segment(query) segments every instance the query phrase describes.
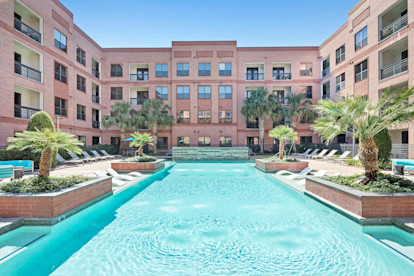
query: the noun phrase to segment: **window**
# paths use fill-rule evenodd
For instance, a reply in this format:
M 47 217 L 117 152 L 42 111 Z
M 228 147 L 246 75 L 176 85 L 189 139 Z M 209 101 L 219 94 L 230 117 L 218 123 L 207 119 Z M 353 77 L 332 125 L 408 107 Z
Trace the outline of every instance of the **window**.
M 84 92 L 86 91 L 86 79 L 83 77 L 79 75 L 77 75 L 77 89 Z
M 111 87 L 111 94 L 110 99 L 113 100 L 122 100 L 123 96 L 122 93 L 123 95 L 123 88 L 121 87 Z
M 211 74 L 211 63 L 200 63 L 198 64 L 199 76 L 210 76 Z
M 219 111 L 219 123 L 232 123 L 232 111 Z
M 190 144 L 190 138 L 186 136 L 187 137 L 179 136 L 177 138 L 177 144 L 179 147 L 182 146 L 189 146 Z
M 85 146 L 86 142 L 86 136 L 78 136 L 78 140 L 84 144 Z
M 300 75 L 303 76 L 312 76 L 312 73 L 313 67 L 312 63 L 301 63 L 300 66 Z
M 94 136 L 92 136 L 92 145 L 95 145 L 100 144 L 100 137 Z
M 330 98 L 330 83 L 329 81 L 325 83 L 322 86 L 322 99 L 329 98 Z
M 177 63 L 177 76 L 189 76 L 189 63 Z
M 211 118 L 210 111 L 198 111 L 198 123 L 209 123 L 211 122 Z
M 79 105 L 78 103 L 77 108 L 77 119 L 82 120 L 86 120 L 85 106 Z
M 345 44 L 343 45 L 339 48 L 336 51 L 336 64 L 338 64 L 345 60 Z
M 409 134 L 408 131 L 401 131 L 401 143 L 404 144 L 408 144 L 409 140 L 409 136 L 408 138 Z
M 149 75 L 148 68 L 137 68 L 136 80 L 139 81 L 147 81 L 149 79 Z M 135 81 L 135 79 L 131 79 L 134 81 Z
M 257 118 L 253 120 L 247 119 L 246 124 L 246 128 L 258 128 L 259 126 L 258 118 Z
M 222 99 L 231 99 L 232 97 L 232 86 L 219 86 L 219 98 Z
M 226 136 L 218 138 L 220 139 L 220 147 L 231 147 L 232 145 L 232 137 L 230 136 Z
M 156 77 L 167 77 L 168 75 L 168 64 L 156 64 Z M 178 66 L 177 67 L 178 69 Z
M 76 57 L 78 62 L 84 65 L 86 64 L 86 55 L 85 51 L 82 50 L 82 49 L 77 46 L 76 49 Z
M 361 31 L 356 34 L 355 35 L 355 51 L 361 48 L 367 44 L 367 27 L 366 25 Z
M 55 114 L 58 115 L 66 116 L 67 114 L 67 101 L 63 99 L 56 97 L 55 98 Z
M 329 57 L 324 60 L 323 59 L 322 66 L 322 77 L 324 77 L 328 75 L 329 75 L 330 71 L 330 59 Z
M 178 111 L 177 114 L 177 123 L 189 123 L 190 121 L 190 115 L 189 111 Z
M 55 46 L 65 52 L 67 51 L 67 45 L 66 36 L 62 34 L 62 33 L 55 29 L 54 31 L 55 41 Z
M 177 99 L 189 99 L 189 86 L 177 86 Z
M 111 77 L 122 77 L 123 73 L 122 67 L 121 64 L 111 64 Z
M 355 82 L 358 82 L 367 78 L 367 70 L 368 72 L 367 64 L 367 60 L 364 61 L 360 63 L 355 66 Z
M 198 86 L 198 98 L 201 99 L 210 99 L 211 97 L 211 87 L 209 86 Z
M 300 93 L 304 94 L 304 97 L 310 99 L 313 97 L 312 90 L 312 86 L 301 86 L 300 89 Z
M 55 63 L 55 79 L 62 82 L 66 83 L 67 82 L 66 73 L 66 67 L 56 62 Z
M 198 137 L 198 146 L 210 146 L 211 144 L 210 137 L 208 136 L 201 136 L 203 137 Z
M 312 144 L 312 136 L 301 136 L 300 139 L 300 144 Z
M 232 63 L 219 63 L 219 75 L 222 76 L 231 76 L 232 74 Z
M 156 92 L 156 96 L 158 99 L 167 100 L 168 98 L 168 87 L 157 87 L 155 88 Z
M 345 88 L 345 73 L 342 73 L 342 74 L 336 77 L 336 91 L 337 91 L 341 90 Z
M 119 149 L 120 145 L 120 137 L 111 137 L 110 140 L 111 145 L 116 148 Z
M 157 142 L 157 149 L 168 149 L 168 137 L 158 137 Z
M 274 91 L 273 92 L 274 96 L 275 95 L 277 101 L 280 103 L 284 104 L 285 100 L 285 91 L 283 90 L 276 90 Z

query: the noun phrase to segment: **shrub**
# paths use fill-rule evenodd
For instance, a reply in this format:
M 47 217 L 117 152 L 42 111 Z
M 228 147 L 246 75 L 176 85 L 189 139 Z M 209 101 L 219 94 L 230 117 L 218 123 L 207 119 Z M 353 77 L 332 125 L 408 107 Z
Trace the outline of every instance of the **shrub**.
M 92 179 L 87 177 L 82 176 L 56 177 L 47 177 L 35 176 L 30 178 L 20 179 L 16 179 L 8 182 L 0 183 L 0 191 L 7 193 L 35 193 L 44 192 L 48 193 L 51 192 L 55 192 L 68 187 L 85 182 Z
M 128 158 L 122 161 L 124 162 L 153 162 L 157 160 L 157 158 L 152 156 L 144 155 L 142 156 L 136 156 Z
M 26 131 L 34 131 L 39 130 L 41 131 L 47 129 L 55 130 L 55 127 L 52 119 L 49 114 L 43 111 L 39 111 L 32 115 L 28 123 Z M 57 152 L 56 150 L 52 152 L 52 156 L 51 167 L 55 167 L 57 163 Z M 38 159 L 40 159 L 40 153 L 37 155 L 39 155 Z
M 387 129 L 384 129 L 376 135 L 374 136 L 374 140 L 378 148 L 378 157 L 379 165 L 381 164 L 385 164 L 390 160 L 392 147 L 392 141 Z

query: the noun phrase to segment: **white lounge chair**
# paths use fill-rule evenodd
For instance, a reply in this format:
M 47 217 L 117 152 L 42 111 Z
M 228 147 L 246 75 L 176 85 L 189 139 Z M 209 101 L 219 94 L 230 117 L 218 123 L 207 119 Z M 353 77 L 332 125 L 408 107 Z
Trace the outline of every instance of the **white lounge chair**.
M 299 180 L 307 178 L 305 177 L 307 176 L 303 175 L 296 174 L 294 175 L 287 176 L 288 179 L 293 180 Z M 327 171 L 325 170 L 320 170 L 318 171 L 311 176 L 314 176 L 319 177 L 323 176 L 327 174 Z
M 138 172 L 131 172 L 126 175 L 121 175 L 113 169 L 109 168 L 110 169 L 106 169 L 106 170 L 111 176 L 121 178 L 119 179 L 124 179 L 129 181 L 134 180 L 138 177 L 140 177 L 144 175 Z
M 330 160 L 334 162 L 334 163 L 344 161 L 349 159 L 348 156 L 351 152 L 349 151 L 345 151 L 344 153 L 337 158 L 332 158 L 328 159 L 328 161 Z
M 296 154 L 296 156 L 300 157 L 306 155 L 308 155 L 311 151 L 313 149 L 310 148 L 305 151 L 306 152 Z
M 85 163 L 81 160 L 78 160 L 74 159 L 68 160 L 64 159 L 58 152 L 57 154 L 57 160 L 59 164 L 76 164 L 76 165 L 80 164 L 84 164 Z
M 326 155 L 326 156 L 319 157 L 316 159 L 328 159 L 332 157 L 338 150 L 333 150 Z
M 111 155 L 105 150 L 100 150 L 103 155 L 106 156 L 112 156 L 116 159 L 124 157 L 121 155 Z
M 117 186 L 121 186 L 125 184 L 127 182 L 121 179 L 116 177 L 112 177 L 112 184 Z M 106 171 L 96 171 L 93 173 L 99 177 L 106 177 L 108 176 Z
M 319 149 L 314 149 L 316 150 L 312 151 L 313 152 L 307 155 L 304 155 L 303 158 L 307 158 L 305 159 L 310 158 L 313 156 L 316 156 L 319 151 Z
M 298 174 L 301 175 L 306 175 L 308 174 L 313 170 L 309 167 L 307 167 L 302 170 L 302 171 L 298 173 L 294 173 L 286 170 L 281 170 L 275 173 L 275 175 L 286 176 Z
M 103 160 L 105 159 L 103 158 L 93 157 L 89 155 L 90 154 L 85 151 L 82 151 L 82 155 L 83 155 L 90 160 L 96 161 Z
M 82 160 L 84 162 L 92 162 L 96 161 L 95 159 L 91 158 L 81 158 L 77 155 L 69 152 L 68 153 L 72 158 L 74 160 Z
M 323 157 L 328 151 L 328 149 L 325 149 L 323 150 L 318 154 L 314 156 L 309 156 L 309 158 L 313 159 L 317 159 Z
M 91 150 L 92 154 L 96 157 L 98 158 L 102 158 L 103 159 L 104 157 L 105 161 L 107 159 L 114 159 L 115 157 L 109 155 L 107 156 L 102 156 L 95 150 Z

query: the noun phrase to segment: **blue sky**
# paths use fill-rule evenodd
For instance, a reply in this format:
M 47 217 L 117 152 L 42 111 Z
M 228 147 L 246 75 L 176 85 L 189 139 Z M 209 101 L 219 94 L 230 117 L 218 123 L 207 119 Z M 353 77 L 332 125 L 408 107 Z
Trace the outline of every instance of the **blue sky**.
M 171 47 L 171 41 L 226 40 L 238 40 L 238 46 L 318 46 L 346 22 L 348 12 L 359 0 L 204 0 L 109 0 L 60 0 L 74 15 L 75 23 L 103 47 Z

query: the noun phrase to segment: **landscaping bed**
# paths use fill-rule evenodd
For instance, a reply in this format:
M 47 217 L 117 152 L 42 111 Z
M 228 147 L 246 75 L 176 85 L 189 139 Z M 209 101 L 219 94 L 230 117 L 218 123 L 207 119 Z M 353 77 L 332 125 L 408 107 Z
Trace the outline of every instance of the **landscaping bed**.
M 111 168 L 120 173 L 136 172 L 153 173 L 165 167 L 165 163 L 164 159 L 158 159 L 154 157 L 145 155 L 143 156 L 137 156 L 133 157 L 120 161 L 111 162 Z
M 8 182 L 0 183 L 0 192 L 9 193 L 45 193 L 56 192 L 62 189 L 91 180 L 92 178 L 82 176 L 56 177 L 45 177 L 36 176 L 23 179 L 16 179 Z
M 280 160 L 279 158 L 275 157 L 269 157 L 271 158 L 257 159 L 255 161 L 255 167 L 265 172 L 276 172 L 280 170 L 288 170 L 292 172 L 299 172 L 303 170 L 304 168 L 308 167 L 309 162 L 292 159 L 287 159 Z

